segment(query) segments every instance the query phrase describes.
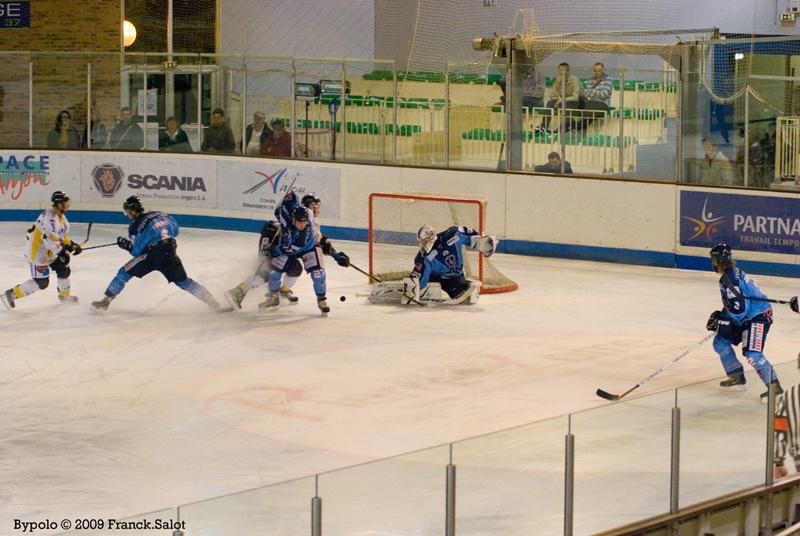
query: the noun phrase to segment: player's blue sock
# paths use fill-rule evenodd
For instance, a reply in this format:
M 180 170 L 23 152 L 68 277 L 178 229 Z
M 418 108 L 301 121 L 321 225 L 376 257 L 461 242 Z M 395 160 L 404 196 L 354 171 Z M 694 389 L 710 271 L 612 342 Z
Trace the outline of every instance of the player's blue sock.
M 714 349 L 719 355 L 726 374 L 730 375 L 743 373 L 743 366 L 737 358 L 732 345 L 728 340 L 718 335 L 713 339 L 713 345 Z
M 281 286 L 281 279 L 283 274 L 278 271 L 273 271 L 269 276 L 269 282 L 268 287 L 271 292 L 278 292 Z
M 314 291 L 318 297 L 325 297 L 326 293 L 326 272 L 322 269 L 318 269 L 320 270 L 315 270 L 310 273 L 312 279 Z
M 757 372 L 759 376 L 765 384 L 774 383 L 778 382 L 777 376 L 772 366 L 763 353 L 751 351 L 746 356 L 748 362 Z
M 188 292 L 202 301 L 207 302 L 211 294 L 204 286 L 190 278 L 184 280 L 179 282 L 175 282 L 176 286 Z
M 124 267 L 121 267 L 106 289 L 105 295 L 109 297 L 113 297 L 121 293 L 124 288 L 126 283 L 133 277 L 125 271 Z

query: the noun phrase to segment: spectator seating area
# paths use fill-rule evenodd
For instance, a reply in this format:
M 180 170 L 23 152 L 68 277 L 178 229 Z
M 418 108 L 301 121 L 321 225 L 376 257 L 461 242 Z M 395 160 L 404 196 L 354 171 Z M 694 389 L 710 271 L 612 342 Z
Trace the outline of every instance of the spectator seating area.
M 391 73 L 376 71 L 357 79 L 350 79 L 352 89 L 345 106 L 338 109 L 335 122 L 337 158 L 352 160 L 379 161 L 392 159 L 393 125 L 395 114 L 397 123 L 397 162 L 418 165 L 442 165 L 445 160 L 445 92 L 444 75 L 436 73 L 411 73 L 399 76 L 397 100 L 393 98 Z M 664 72 L 664 82 L 625 80 L 622 111 L 619 106 L 621 94 L 619 80 L 614 81 L 611 109 L 584 125 L 582 110 L 567 110 L 564 125 L 580 125 L 564 132 L 565 155 L 576 172 L 595 174 L 619 173 L 620 122 L 624 123 L 623 143 L 625 171 L 634 170 L 636 163 L 636 147 L 645 144 L 666 143 L 666 119 L 675 115 L 676 84 L 671 81 L 673 72 Z M 498 105 L 501 92 L 496 83 L 500 76 L 451 75 L 449 127 L 451 131 L 449 153 L 451 165 L 492 168 L 497 166 L 505 139 L 506 115 L 504 106 Z M 545 161 L 548 152 L 561 150 L 560 111 L 546 108 L 524 108 L 523 113 L 523 167 L 529 169 Z M 305 120 L 305 102 L 296 102 L 296 135 L 302 138 L 302 130 L 306 125 L 311 129 L 331 129 L 333 122 L 329 112 L 330 99 L 322 97 L 310 104 L 308 124 Z M 277 110 L 288 126 L 291 115 L 291 100 L 264 96 L 263 107 Z M 330 155 L 330 140 L 323 136 L 316 136 L 308 141 L 313 154 Z M 553 126 L 551 132 L 538 132 L 539 127 L 548 115 Z M 546 84 L 553 86 L 551 77 Z

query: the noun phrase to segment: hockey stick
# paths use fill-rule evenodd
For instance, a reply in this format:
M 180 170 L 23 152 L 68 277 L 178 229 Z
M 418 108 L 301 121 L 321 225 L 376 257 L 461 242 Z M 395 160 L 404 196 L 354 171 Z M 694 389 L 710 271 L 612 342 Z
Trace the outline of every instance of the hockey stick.
M 382 280 L 354 265 L 351 263 L 348 265 L 364 275 L 378 283 L 383 283 Z M 398 289 L 389 289 L 399 293 L 410 301 L 424 308 L 425 304 L 406 294 Z
M 113 242 L 115 243 L 111 243 L 83 248 L 82 247 L 82 251 L 85 251 L 100 248 L 112 246 L 117 245 L 117 242 Z
M 596 395 L 607 400 L 615 401 L 621 399 L 648 382 L 662 372 L 676 363 L 687 355 L 701 346 L 717 334 L 715 332 L 707 335 L 701 340 L 667 363 L 655 371 L 631 388 L 619 395 L 615 395 L 598 388 L 596 392 Z
M 87 243 L 88 243 L 90 236 L 93 224 L 91 221 L 88 225 L 87 232 L 86 236 L 83 242 L 81 242 L 81 246 L 82 246 Z
M 721 278 L 724 286 L 729 290 L 734 293 L 735 296 L 741 299 L 766 302 L 780 304 L 786 304 L 788 305 L 792 303 L 786 300 L 782 300 L 766 298 L 744 296 L 732 283 L 730 279 L 726 273 L 723 273 Z

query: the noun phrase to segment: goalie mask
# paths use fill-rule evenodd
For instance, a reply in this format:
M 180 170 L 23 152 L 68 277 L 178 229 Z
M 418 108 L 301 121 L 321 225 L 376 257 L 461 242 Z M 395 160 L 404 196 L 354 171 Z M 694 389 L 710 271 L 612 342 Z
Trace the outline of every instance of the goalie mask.
M 435 230 L 432 226 L 426 224 L 421 227 L 418 232 L 418 239 L 421 251 L 426 254 L 431 251 L 435 242 L 437 238 L 437 234 Z

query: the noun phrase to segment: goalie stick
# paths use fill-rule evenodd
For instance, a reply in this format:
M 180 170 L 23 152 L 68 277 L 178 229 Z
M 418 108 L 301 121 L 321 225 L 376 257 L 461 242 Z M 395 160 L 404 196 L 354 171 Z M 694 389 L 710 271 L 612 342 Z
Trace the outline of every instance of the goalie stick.
M 612 401 L 620 400 L 632 392 L 648 382 L 665 370 L 670 367 L 689 354 L 701 346 L 717 334 L 715 332 L 707 335 L 701 340 L 667 363 L 655 371 L 631 388 L 619 395 L 612 394 L 599 388 L 596 391 L 597 396 Z
M 382 280 L 367 272 L 358 267 L 351 263 L 348 265 L 364 275 L 378 283 L 383 283 Z M 420 306 L 426 306 L 423 303 L 397 289 L 389 289 L 399 293 L 412 302 Z

